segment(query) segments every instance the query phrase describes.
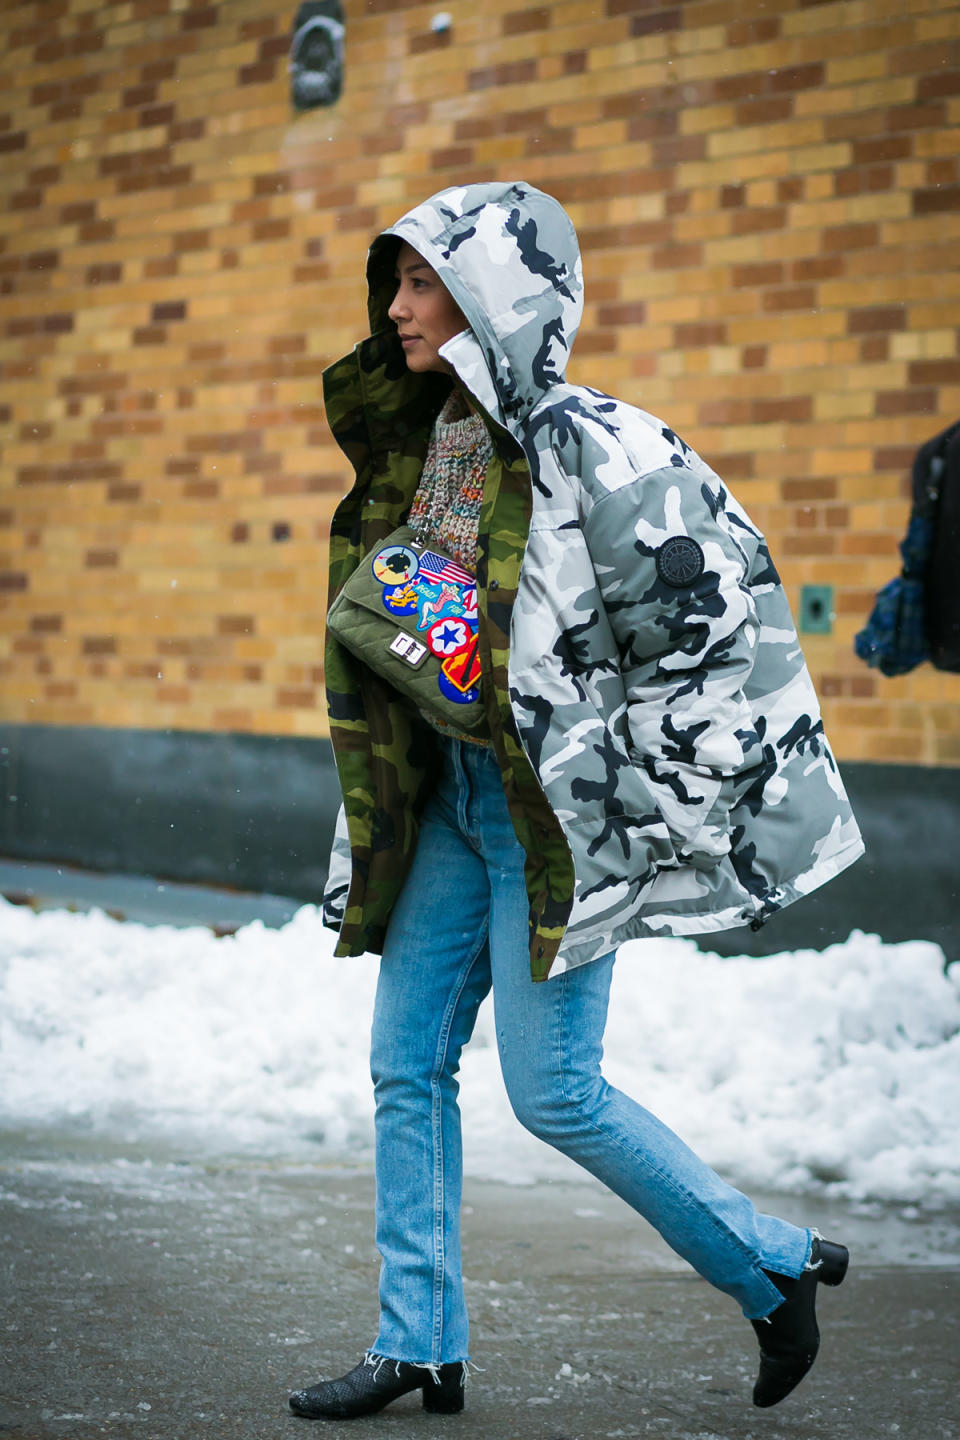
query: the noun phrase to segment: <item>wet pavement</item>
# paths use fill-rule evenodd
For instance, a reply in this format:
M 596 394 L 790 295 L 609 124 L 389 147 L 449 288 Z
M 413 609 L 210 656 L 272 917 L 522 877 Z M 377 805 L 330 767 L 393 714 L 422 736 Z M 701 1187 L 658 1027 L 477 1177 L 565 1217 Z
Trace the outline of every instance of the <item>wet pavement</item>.
M 12 903 L 25 905 L 36 911 L 56 909 L 83 911 L 101 909 L 115 919 L 180 926 L 204 925 L 219 935 L 229 934 L 257 919 L 270 928 L 280 928 L 291 919 L 303 902 L 288 897 L 184 883 L 141 875 L 89 871 L 63 864 L 32 862 L 0 857 L 0 895 Z
M 344 1432 L 365 1440 L 608 1440 L 655 1436 L 673 1440 L 960 1440 L 960 1214 L 786 1197 L 756 1197 L 761 1205 L 849 1244 L 854 1261 L 840 1290 L 820 1290 L 821 1356 L 803 1385 L 775 1410 L 757 1411 L 749 1402 L 756 1364 L 755 1337 L 733 1303 L 701 1282 L 627 1207 L 592 1182 L 514 1187 L 476 1180 L 465 1187 L 464 1247 L 476 1366 L 462 1416 L 429 1417 L 409 1395 L 378 1416 L 350 1422 L 305 1421 L 286 1411 L 287 1390 L 351 1369 L 375 1332 L 377 1259 L 373 1244 L 373 1184 L 369 1169 L 253 1156 L 205 1157 L 168 1142 L 109 1144 L 88 1136 L 0 1135 L 0 1234 L 2 1241 L 0 1436 L 22 1440 L 109 1435 L 140 1440 L 286 1440 Z

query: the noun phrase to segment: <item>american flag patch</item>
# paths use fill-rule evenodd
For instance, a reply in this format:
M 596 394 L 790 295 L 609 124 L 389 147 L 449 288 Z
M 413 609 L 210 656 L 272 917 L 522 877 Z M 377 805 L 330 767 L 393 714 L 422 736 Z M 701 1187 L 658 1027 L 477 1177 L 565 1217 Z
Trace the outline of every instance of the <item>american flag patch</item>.
M 419 556 L 419 574 L 423 577 L 431 580 L 470 586 L 474 585 L 474 577 L 454 561 L 438 554 L 426 550 Z

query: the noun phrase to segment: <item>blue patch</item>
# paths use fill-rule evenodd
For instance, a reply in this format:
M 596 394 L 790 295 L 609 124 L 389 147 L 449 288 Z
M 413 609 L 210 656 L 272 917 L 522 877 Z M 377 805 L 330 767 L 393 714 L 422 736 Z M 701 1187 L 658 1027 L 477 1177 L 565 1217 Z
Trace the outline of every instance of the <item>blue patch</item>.
M 468 704 L 476 701 L 479 697 L 480 692 L 478 687 L 462 690 L 451 682 L 441 670 L 438 676 L 438 686 L 441 692 L 448 700 L 461 704 Z
M 418 595 L 416 590 L 411 584 L 399 584 L 391 586 L 385 586 L 382 595 L 382 602 L 388 614 L 405 616 L 417 613 L 418 607 Z

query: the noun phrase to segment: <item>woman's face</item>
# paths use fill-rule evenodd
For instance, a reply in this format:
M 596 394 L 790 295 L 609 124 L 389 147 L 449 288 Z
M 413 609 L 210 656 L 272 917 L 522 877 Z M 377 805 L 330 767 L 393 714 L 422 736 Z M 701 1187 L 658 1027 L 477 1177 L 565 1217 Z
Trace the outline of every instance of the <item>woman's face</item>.
M 408 368 L 414 372 L 440 371 L 449 373 L 452 367 L 439 356 L 439 348 L 455 335 L 468 328 L 468 322 L 432 268 L 408 243 L 404 242 L 398 253 L 396 274 L 397 290 L 387 315 L 397 326 Z

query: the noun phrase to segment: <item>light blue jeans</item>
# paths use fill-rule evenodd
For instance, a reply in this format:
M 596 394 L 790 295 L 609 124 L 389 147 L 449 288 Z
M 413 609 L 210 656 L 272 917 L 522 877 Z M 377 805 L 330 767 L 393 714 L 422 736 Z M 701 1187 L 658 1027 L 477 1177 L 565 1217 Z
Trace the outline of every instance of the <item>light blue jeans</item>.
M 505 1085 L 516 1116 L 525 1127 L 581 1164 L 644 1217 L 706 1280 L 737 1299 L 748 1318 L 769 1314 L 784 1297 L 763 1270 L 798 1276 L 810 1256 L 812 1232 L 756 1211 L 750 1199 L 727 1184 L 651 1113 L 603 1080 L 600 1064 L 614 954 L 535 985 L 530 979 L 524 857 L 510 820 L 498 766 L 491 750 L 443 738 L 436 788 L 426 807 L 412 868 L 388 926 L 375 1005 L 371 1061 L 376 1103 L 377 1244 L 381 1255 L 379 1355 L 421 1364 L 446 1363 L 468 1357 L 468 1323 L 461 1274 L 460 1219 L 462 1156 L 457 1074 L 461 1050 L 471 1036 L 480 1003 L 493 988 L 497 1040 Z

